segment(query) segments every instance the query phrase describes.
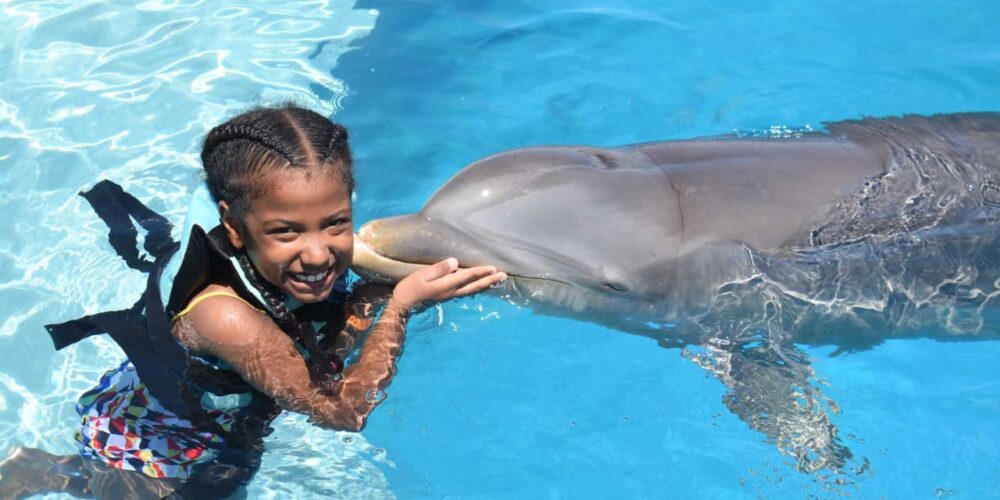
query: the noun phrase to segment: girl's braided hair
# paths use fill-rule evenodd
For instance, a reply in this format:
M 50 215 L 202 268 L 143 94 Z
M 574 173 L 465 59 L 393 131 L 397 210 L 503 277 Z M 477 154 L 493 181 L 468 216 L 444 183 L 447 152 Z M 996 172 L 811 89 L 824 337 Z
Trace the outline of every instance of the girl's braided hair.
M 211 130 L 204 141 L 201 156 L 209 190 L 216 202 L 226 200 L 233 216 L 242 223 L 253 201 L 266 193 L 273 176 L 289 169 L 314 170 L 339 176 L 348 193 L 354 190 L 353 163 L 345 128 L 312 111 L 290 104 L 278 107 L 253 109 L 237 116 Z M 317 333 L 309 321 L 300 322 L 285 304 L 285 294 L 281 289 L 263 279 L 244 251 L 238 253 L 239 262 L 252 285 L 259 291 L 270 309 L 270 313 L 280 328 L 304 347 L 309 354 L 308 365 L 315 382 L 327 386 L 338 379 L 343 363 L 338 359 L 328 357 L 318 345 Z

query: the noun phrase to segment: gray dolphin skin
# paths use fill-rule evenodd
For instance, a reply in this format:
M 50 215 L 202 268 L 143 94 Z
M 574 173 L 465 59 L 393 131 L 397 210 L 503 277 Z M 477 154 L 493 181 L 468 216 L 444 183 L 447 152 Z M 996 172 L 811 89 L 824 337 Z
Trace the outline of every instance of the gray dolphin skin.
M 870 348 L 890 337 L 920 336 L 947 339 L 998 339 L 1000 292 L 1000 113 L 966 113 L 847 121 L 825 124 L 826 131 L 755 137 L 730 136 L 646 143 L 613 148 L 566 146 L 519 149 L 490 156 L 467 166 L 441 187 L 418 213 L 373 221 L 361 228 L 356 239 L 355 270 L 369 280 L 393 282 L 420 266 L 454 255 L 463 267 L 491 263 L 510 275 L 508 282 L 493 293 L 544 314 L 568 316 L 651 337 L 664 346 L 682 348 L 682 353 L 727 385 L 724 404 L 752 428 L 763 433 L 804 472 L 868 468 L 868 459 L 853 457 L 830 418 L 840 408 L 822 393 L 820 380 L 797 345 L 836 345 L 836 354 Z

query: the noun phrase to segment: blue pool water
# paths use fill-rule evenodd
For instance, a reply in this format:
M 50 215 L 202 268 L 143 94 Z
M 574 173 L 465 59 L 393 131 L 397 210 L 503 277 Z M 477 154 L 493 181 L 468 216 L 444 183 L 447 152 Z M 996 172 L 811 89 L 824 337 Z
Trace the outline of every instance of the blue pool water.
M 17 443 L 70 454 L 76 418 L 72 404 L 120 355 L 101 338 L 55 354 L 41 324 L 131 304 L 142 288 L 142 277 L 121 265 L 106 243 L 106 230 L 76 192 L 109 177 L 176 221 L 198 181 L 198 144 L 206 129 L 251 103 L 293 98 L 333 116 L 350 127 L 358 176 L 358 221 L 417 210 L 434 189 L 465 164 L 499 150 L 536 144 L 619 144 L 726 133 L 820 126 L 826 120 L 911 113 L 997 110 L 1000 99 L 1000 4 L 986 1 L 858 2 L 759 1 L 525 1 L 255 2 L 148 1 L 136 3 L 38 1 L 5 2 L 0 18 L 0 237 L 0 454 Z M 317 430 L 299 416 L 282 416 L 250 496 L 257 498 L 315 497 L 484 498 L 788 498 L 848 496 L 854 498 L 1000 497 L 1000 341 L 945 343 L 922 339 L 892 340 L 867 351 L 830 358 L 833 347 L 804 348 L 841 412 L 832 418 L 855 459 L 843 474 L 802 474 L 772 445 L 725 409 L 722 385 L 674 350 L 660 348 L 651 340 L 582 322 L 540 316 L 492 297 L 478 296 L 430 309 L 414 319 L 397 378 L 363 434 Z

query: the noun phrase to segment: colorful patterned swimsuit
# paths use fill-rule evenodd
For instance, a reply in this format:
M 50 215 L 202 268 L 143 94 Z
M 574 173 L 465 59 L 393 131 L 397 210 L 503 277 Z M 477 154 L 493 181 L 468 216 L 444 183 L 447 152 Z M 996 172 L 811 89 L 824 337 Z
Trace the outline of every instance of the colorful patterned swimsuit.
M 160 405 L 143 384 L 131 362 L 127 360 L 116 369 L 110 370 L 102 376 L 97 386 L 83 394 L 77 402 L 77 412 L 82 416 L 82 425 L 76 434 L 81 454 L 85 457 L 102 461 L 110 467 L 141 472 L 153 478 L 188 478 L 192 466 L 213 458 L 215 449 L 222 443 L 222 436 L 199 430 L 188 420 L 180 417 Z M 225 431 L 229 431 L 240 410 L 250 399 L 250 394 L 234 394 L 219 397 L 207 393 L 202 399 L 202 405 L 215 422 Z M 227 292 L 214 292 L 198 296 L 182 311 L 175 316 L 175 321 L 190 321 L 184 315 L 200 302 L 212 296 L 224 295 L 244 299 Z M 193 361 L 224 369 L 229 368 L 222 361 L 192 355 Z
M 164 408 L 150 395 L 138 376 L 132 363 L 126 360 L 117 368 L 104 373 L 97 386 L 87 392 L 78 400 L 77 411 L 82 417 L 82 426 L 76 434 L 81 454 L 88 458 L 99 459 L 111 467 L 141 472 L 155 478 L 187 478 L 189 468 L 211 452 L 212 446 L 221 443 L 221 438 L 211 433 L 198 431 L 190 421 L 179 417 Z M 231 412 L 210 411 L 219 423 L 225 427 L 235 419 Z

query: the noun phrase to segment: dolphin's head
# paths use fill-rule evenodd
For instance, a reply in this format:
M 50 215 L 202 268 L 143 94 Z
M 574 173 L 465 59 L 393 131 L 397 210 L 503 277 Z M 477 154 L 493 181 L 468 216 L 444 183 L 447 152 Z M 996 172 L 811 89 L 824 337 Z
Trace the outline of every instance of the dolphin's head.
M 575 311 L 625 309 L 630 311 L 664 296 L 674 272 L 676 253 L 683 235 L 674 193 L 659 168 L 650 168 L 624 151 L 564 147 L 518 150 L 492 156 L 469 165 L 441 187 L 418 213 L 373 221 L 360 229 L 356 242 L 355 269 L 366 278 L 394 282 L 420 266 L 452 256 L 458 259 L 461 266 L 494 265 L 507 273 L 519 295 Z

